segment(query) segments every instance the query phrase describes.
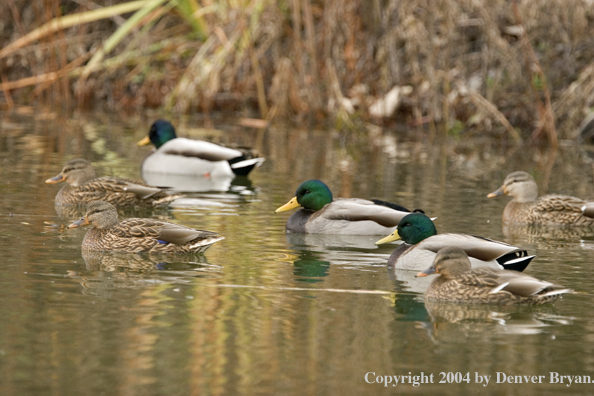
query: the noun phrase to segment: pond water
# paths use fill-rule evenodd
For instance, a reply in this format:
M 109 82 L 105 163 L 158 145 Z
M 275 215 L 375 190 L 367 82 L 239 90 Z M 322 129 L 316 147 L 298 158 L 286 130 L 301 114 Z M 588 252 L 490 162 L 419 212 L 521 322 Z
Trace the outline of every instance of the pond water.
M 591 394 L 594 384 L 558 383 L 560 375 L 594 376 L 594 297 L 594 238 L 591 232 L 576 233 L 559 230 L 503 229 L 500 218 L 508 198 L 486 199 L 512 170 L 525 170 L 535 174 L 541 190 L 594 198 L 591 160 L 581 148 L 568 142 L 555 152 L 495 146 L 490 141 L 461 141 L 432 146 L 398 140 L 394 132 L 344 133 L 273 128 L 267 131 L 228 126 L 223 131 L 200 130 L 187 121 L 177 123 L 179 135 L 254 146 L 268 159 L 246 179 L 236 179 L 228 191 L 201 191 L 198 185 L 190 195 L 194 203 L 163 211 L 125 212 L 121 215 L 156 217 L 223 234 L 226 239 L 213 245 L 204 256 L 101 255 L 83 258 L 80 247 L 86 229 L 63 229 L 78 214 L 57 213 L 53 201 L 59 186 L 43 184 L 46 179 L 57 174 L 68 159 L 83 157 L 93 162 L 101 175 L 140 178 L 140 164 L 149 149 L 136 146 L 152 121 L 102 116 L 45 119 L 4 114 L 0 131 L 0 244 L 3 268 L 0 278 L 0 394 L 117 395 L 348 395 L 402 393 L 567 394 Z M 551 306 L 535 308 L 507 308 L 454 305 L 425 306 L 420 285 L 409 274 L 386 269 L 386 262 L 395 245 L 375 247 L 376 237 L 341 237 L 285 234 L 286 213 L 275 215 L 273 210 L 290 199 L 299 183 L 312 177 L 324 180 L 336 195 L 385 199 L 413 209 L 420 208 L 435 217 L 439 232 L 467 232 L 525 247 L 538 256 L 525 272 L 576 290 Z M 406 383 L 385 387 L 377 382 L 383 376 L 410 375 L 427 375 L 420 386 Z M 539 383 L 511 384 L 506 376 L 542 376 Z M 478 376 L 491 376 L 487 387 L 480 383 Z

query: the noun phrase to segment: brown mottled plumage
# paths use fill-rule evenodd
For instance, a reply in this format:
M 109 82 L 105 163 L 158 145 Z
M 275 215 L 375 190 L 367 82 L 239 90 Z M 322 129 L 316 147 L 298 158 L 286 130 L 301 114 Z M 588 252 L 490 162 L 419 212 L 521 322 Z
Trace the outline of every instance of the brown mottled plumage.
M 93 167 L 89 161 L 82 159 L 73 159 L 66 163 L 60 174 L 47 180 L 46 183 L 58 183 L 63 181 L 67 183 L 56 195 L 55 200 L 57 204 L 66 205 L 79 205 L 98 200 L 102 200 L 117 206 L 152 207 L 166 206 L 172 201 L 183 196 L 181 195 L 171 195 L 158 188 L 150 186 L 140 181 L 116 177 L 104 177 L 98 178 Z
M 144 252 L 199 253 L 204 251 L 214 243 L 225 238 L 216 233 L 194 229 L 185 226 L 159 220 L 140 218 L 130 218 L 119 221 L 116 209 L 113 205 L 103 201 L 96 201 L 89 204 L 85 216 L 68 227 L 73 228 L 90 224 L 94 227 L 88 231 L 82 243 L 82 250 L 105 251 Z
M 485 267 L 472 269 L 468 256 L 462 249 L 454 247 L 440 249 L 433 264 L 424 271 L 416 275 L 420 277 L 435 274 L 440 274 L 438 278 L 434 280 L 426 291 L 425 298 L 430 301 L 474 303 L 505 305 L 519 304 L 534 305 L 539 305 L 553 302 L 562 294 L 571 292 L 571 290 L 548 282 L 542 281 L 519 272 L 498 270 Z
M 521 170 L 508 175 L 500 188 L 486 196 L 490 198 L 505 194 L 514 198 L 506 205 L 503 215 L 503 221 L 512 224 L 570 225 L 579 226 L 594 226 L 594 219 L 583 215 L 583 209 L 587 202 L 575 197 L 563 195 L 546 195 L 538 198 L 538 187 L 531 175 Z

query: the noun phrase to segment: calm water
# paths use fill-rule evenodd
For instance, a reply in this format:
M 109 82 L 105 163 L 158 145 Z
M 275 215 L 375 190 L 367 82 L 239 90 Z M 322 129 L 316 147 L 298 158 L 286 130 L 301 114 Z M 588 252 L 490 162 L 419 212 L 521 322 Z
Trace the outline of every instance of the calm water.
M 63 230 L 77 214 L 57 214 L 52 200 L 59 187 L 44 184 L 44 180 L 58 173 L 65 161 L 81 156 L 94 162 L 100 174 L 139 178 L 140 163 L 148 149 L 134 146 L 144 135 L 151 120 L 125 123 L 107 117 L 40 120 L 4 115 L 0 131 L 0 244 L 3 270 L 0 277 L 0 394 L 111 395 L 349 395 L 395 393 L 475 393 L 480 390 L 486 394 L 591 394 L 594 384 L 550 384 L 550 375 L 594 375 L 593 260 L 594 236 L 543 230 L 503 230 L 500 217 L 507 199 L 489 200 L 484 196 L 499 187 L 506 174 L 517 169 L 534 172 L 542 189 L 593 198 L 592 165 L 577 146 L 565 146 L 555 153 L 491 147 L 490 142 L 465 142 L 441 147 L 396 141 L 391 133 L 368 136 L 357 134 L 276 129 L 265 132 L 232 127 L 218 133 L 180 127 L 180 134 L 256 146 L 268 160 L 246 180 L 236 180 L 230 192 L 193 193 L 194 204 L 166 211 L 122 214 L 160 217 L 227 236 L 201 256 L 102 255 L 83 258 L 80 248 L 85 229 Z M 388 271 L 385 264 L 393 246 L 374 247 L 375 237 L 350 238 L 286 235 L 283 226 L 289 214 L 273 215 L 273 210 L 291 198 L 299 182 L 311 178 L 324 179 L 336 195 L 386 199 L 434 215 L 440 232 L 468 232 L 523 246 L 538 254 L 526 273 L 576 289 L 553 306 L 530 309 L 423 304 L 422 287 L 407 273 Z M 395 388 L 365 382 L 387 375 L 433 375 L 434 384 L 400 384 Z M 496 383 L 498 372 L 518 376 L 543 376 L 541 384 Z M 492 376 L 487 387 L 477 384 L 476 374 Z

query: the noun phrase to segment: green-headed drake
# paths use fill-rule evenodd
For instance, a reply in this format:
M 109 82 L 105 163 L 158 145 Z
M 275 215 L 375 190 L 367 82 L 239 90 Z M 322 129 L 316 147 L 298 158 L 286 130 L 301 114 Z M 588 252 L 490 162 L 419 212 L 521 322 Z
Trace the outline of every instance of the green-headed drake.
M 564 195 L 546 195 L 538 198 L 538 187 L 533 177 L 525 171 L 517 171 L 508 175 L 503 184 L 499 189 L 487 195 L 488 198 L 504 195 L 510 195 L 513 199 L 505 207 L 503 215 L 503 221 L 512 224 L 568 225 L 581 226 L 594 226 L 594 219 L 588 216 L 589 208 L 594 208 L 594 202 L 588 202 L 575 197 Z
M 175 253 L 202 253 L 215 242 L 222 240 L 223 236 L 213 232 L 198 230 L 189 227 L 155 219 L 141 218 L 130 218 L 120 221 L 116 210 L 114 206 L 104 201 L 94 201 L 87 206 L 87 210 L 83 218 L 71 224 L 69 229 L 91 224 L 93 226 L 84 237 L 82 244 L 82 250 L 99 251 L 132 252 Z
M 282 212 L 301 207 L 302 208 L 290 216 L 286 224 L 286 231 L 298 233 L 357 235 L 379 235 L 388 233 L 393 231 L 401 219 L 410 212 L 401 206 L 378 200 L 370 200 L 354 198 L 342 198 L 334 199 L 331 191 L 326 184 L 314 178 L 300 184 L 293 198 L 286 204 L 276 209 L 275 213 Z
M 232 177 L 236 175 L 247 175 L 250 171 L 264 163 L 264 158 L 252 158 L 254 154 L 225 147 L 209 142 L 177 137 L 174 127 L 169 121 L 159 119 L 152 124 L 148 136 L 138 142 L 139 146 L 146 145 L 152 142 L 156 149 L 144 159 L 141 168 L 142 172 L 184 175 L 191 176 Z
M 67 162 L 59 174 L 45 181 L 46 183 L 51 184 L 62 182 L 66 183 L 59 191 L 55 198 L 55 202 L 60 205 L 79 205 L 98 200 L 102 200 L 121 207 L 129 206 L 136 207 L 157 207 L 166 206 L 172 201 L 183 196 L 169 194 L 159 188 L 150 186 L 141 181 L 116 177 L 104 177 L 98 178 L 92 164 L 84 159 L 74 159 Z
M 437 253 L 441 248 L 453 246 L 463 249 L 470 257 L 473 267 L 488 267 L 500 269 L 510 269 L 518 271 L 523 271 L 535 256 L 529 256 L 526 250 L 501 242 L 481 237 L 464 234 L 450 233 L 438 234 L 432 219 L 421 213 L 412 213 L 405 216 L 400 222 L 396 231 L 375 243 L 382 244 L 401 239 L 405 242 L 399 245 L 389 258 L 388 265 L 397 269 L 416 270 L 422 270 L 434 261 Z
M 458 247 L 447 247 L 438 251 L 434 261 L 426 270 L 416 275 L 422 277 L 438 273 L 438 278 L 434 279 L 425 293 L 426 300 L 444 302 L 507 305 L 517 304 L 538 305 L 553 302 L 563 294 L 572 292 L 572 290 L 549 282 L 543 281 L 515 271 L 506 271 L 483 267 L 472 269 L 468 255 L 464 250 Z

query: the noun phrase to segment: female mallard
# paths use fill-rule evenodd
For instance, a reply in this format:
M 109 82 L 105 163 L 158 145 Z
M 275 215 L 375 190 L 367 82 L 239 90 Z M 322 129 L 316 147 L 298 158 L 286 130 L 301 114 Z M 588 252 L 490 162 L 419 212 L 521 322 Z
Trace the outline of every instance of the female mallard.
M 432 265 L 424 271 L 417 274 L 418 278 L 434 274 L 441 275 L 431 283 L 425 294 L 426 300 L 433 301 L 464 303 L 473 303 L 507 305 L 517 304 L 538 305 L 554 302 L 560 295 L 573 291 L 567 288 L 537 279 L 515 271 L 503 271 L 485 267 L 472 269 L 469 257 L 463 249 L 456 247 L 447 247 L 439 250 Z
M 116 177 L 104 177 L 98 178 L 93 167 L 89 161 L 82 159 L 74 159 L 67 162 L 59 174 L 45 181 L 52 184 L 64 181 L 66 183 L 56 195 L 55 200 L 57 204 L 66 205 L 73 205 L 84 204 L 98 200 L 103 200 L 117 206 L 152 207 L 165 206 L 183 195 L 171 195 L 158 188 L 149 186 L 142 182 L 134 180 Z
M 309 180 L 300 184 L 294 197 L 289 202 L 274 211 L 278 213 L 299 207 L 303 208 L 290 216 L 286 224 L 286 231 L 300 233 L 334 234 L 351 235 L 380 235 L 393 231 L 401 219 L 411 211 L 400 206 L 377 200 L 369 200 L 353 198 L 341 198 L 334 200 L 331 192 L 327 185 L 319 180 Z
M 82 245 L 82 250 L 99 251 L 171 253 L 202 253 L 214 243 L 225 238 L 216 233 L 199 230 L 168 222 L 153 219 L 137 218 L 130 218 L 119 221 L 117 212 L 114 206 L 104 201 L 94 201 L 89 204 L 84 217 L 70 225 L 69 229 L 91 224 L 93 228 L 88 231 L 83 240 Z
M 594 226 L 594 219 L 583 215 L 583 210 L 589 204 L 585 201 L 575 197 L 563 195 L 546 195 L 538 198 L 538 186 L 531 175 L 523 171 L 517 171 L 508 175 L 500 188 L 486 196 L 490 198 L 504 194 L 509 195 L 513 198 L 506 206 L 503 215 L 503 221 L 512 224 L 570 225 L 581 226 Z
M 193 176 L 232 177 L 236 175 L 247 175 L 250 171 L 264 162 L 264 158 L 253 158 L 252 153 L 237 150 L 220 146 L 213 143 L 177 137 L 173 125 L 165 120 L 157 120 L 152 124 L 148 136 L 138 142 L 139 146 L 146 145 L 152 142 L 156 149 L 144 159 L 141 168 L 143 172 L 173 174 Z
M 433 221 L 422 213 L 411 213 L 404 217 L 400 222 L 396 231 L 375 243 L 382 244 L 401 239 L 405 241 L 389 256 L 388 265 L 397 269 L 420 270 L 425 268 L 434 261 L 438 251 L 444 247 L 453 246 L 463 249 L 470 257 L 473 267 L 489 267 L 501 269 L 510 269 L 518 271 L 523 271 L 535 256 L 529 256 L 527 251 L 505 243 L 471 235 L 451 233 L 438 234 Z

